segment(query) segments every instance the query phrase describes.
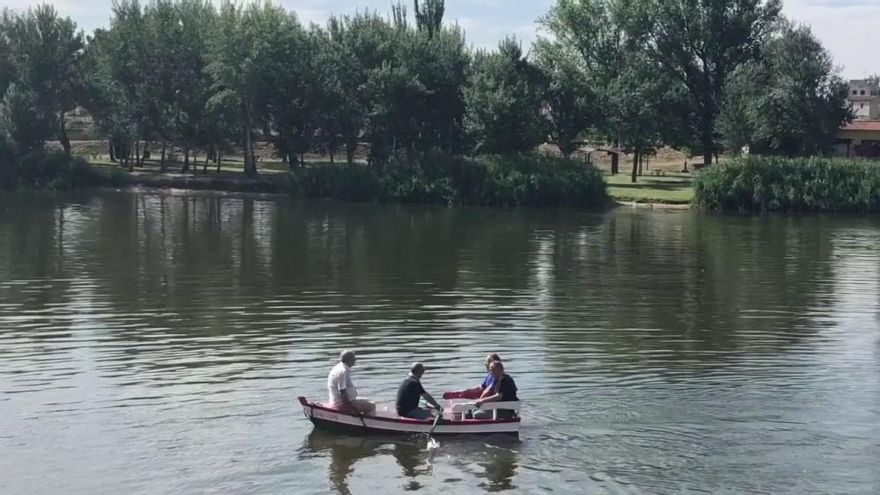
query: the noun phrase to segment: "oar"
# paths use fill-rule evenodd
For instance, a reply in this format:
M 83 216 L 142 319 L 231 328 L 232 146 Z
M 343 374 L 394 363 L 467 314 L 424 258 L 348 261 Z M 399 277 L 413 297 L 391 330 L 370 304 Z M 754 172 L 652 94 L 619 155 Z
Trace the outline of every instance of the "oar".
M 443 409 L 442 408 L 437 411 L 437 415 L 429 432 L 428 437 L 428 449 L 430 450 L 435 449 L 440 447 L 439 442 L 433 438 L 433 434 L 438 424 L 442 417 Z
M 364 436 L 368 435 L 368 429 L 366 423 L 365 424 L 364 414 L 359 411 L 355 410 L 361 422 L 362 423 Z

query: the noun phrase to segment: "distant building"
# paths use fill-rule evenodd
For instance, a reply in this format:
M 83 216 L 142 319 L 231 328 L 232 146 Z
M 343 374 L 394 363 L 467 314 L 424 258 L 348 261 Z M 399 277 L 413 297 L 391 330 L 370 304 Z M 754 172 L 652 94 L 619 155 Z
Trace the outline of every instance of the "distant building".
M 850 81 L 847 101 L 855 117 L 855 120 L 880 120 L 880 77 L 875 76 L 867 79 Z
M 862 120 L 858 120 L 844 126 L 839 132 L 835 151 L 835 155 L 850 158 L 860 157 L 865 158 L 875 158 L 880 157 L 880 121 Z
M 854 121 L 843 126 L 838 133 L 835 149 L 835 156 L 851 158 L 861 157 L 868 158 L 875 158 L 880 157 L 880 77 L 876 76 L 865 79 L 850 81 L 847 99 L 847 103 L 853 114 Z

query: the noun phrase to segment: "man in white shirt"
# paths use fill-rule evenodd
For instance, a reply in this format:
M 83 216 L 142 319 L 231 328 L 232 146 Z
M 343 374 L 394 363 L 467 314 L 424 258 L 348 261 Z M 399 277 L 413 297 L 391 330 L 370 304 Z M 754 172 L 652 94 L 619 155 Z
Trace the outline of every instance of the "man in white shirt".
M 375 415 L 376 405 L 368 399 L 358 398 L 357 391 L 351 377 L 351 368 L 356 364 L 356 354 L 352 351 L 348 350 L 341 353 L 339 363 L 333 367 L 329 374 L 327 383 L 329 396 L 329 407 L 345 412 L 366 415 Z

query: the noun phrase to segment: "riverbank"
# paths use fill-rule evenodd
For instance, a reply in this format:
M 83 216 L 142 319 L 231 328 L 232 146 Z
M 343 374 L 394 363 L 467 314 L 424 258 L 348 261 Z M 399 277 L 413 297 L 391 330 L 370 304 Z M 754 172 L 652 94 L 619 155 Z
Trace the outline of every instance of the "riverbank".
M 7 186 L 46 189 L 65 189 L 85 186 L 142 187 L 146 188 L 287 194 L 307 198 L 410 203 L 518 206 L 554 206 L 599 207 L 608 205 L 660 209 L 687 209 L 693 196 L 692 175 L 656 167 L 633 185 L 629 175 L 612 175 L 578 162 L 540 155 L 467 158 L 434 157 L 415 163 L 396 162 L 380 168 L 368 167 L 363 163 L 349 165 L 320 161 L 308 161 L 304 167 L 291 167 L 279 161 L 261 160 L 259 176 L 245 176 L 240 161 L 231 159 L 207 166 L 203 162 L 183 173 L 179 163 L 169 162 L 164 172 L 157 160 L 148 160 L 130 170 L 101 156 L 68 158 L 58 151 L 50 151 L 46 156 L 50 165 L 18 167 L 20 178 Z
M 468 157 L 427 154 L 411 160 L 398 159 L 379 165 L 317 163 L 304 166 L 263 166 L 264 173 L 252 176 L 229 170 L 226 162 L 217 167 L 196 166 L 187 173 L 162 171 L 158 164 L 148 162 L 129 171 L 118 164 L 102 162 L 86 163 L 82 158 L 68 157 L 58 152 L 48 152 L 53 167 L 46 170 L 15 164 L 8 169 L 13 172 L 6 184 L 12 187 L 59 189 L 92 185 L 101 186 L 132 186 L 248 192 L 288 193 L 296 197 L 348 201 L 493 206 L 566 207 L 604 207 L 610 202 L 602 172 L 579 162 L 535 154 Z
M 176 173 L 134 172 L 130 174 L 127 183 L 138 187 L 198 190 L 212 190 L 230 192 L 291 193 L 291 185 L 286 175 L 278 172 L 269 172 L 251 180 L 240 173 L 223 172 L 219 175 L 192 175 Z M 671 193 L 662 180 L 659 185 L 654 181 L 649 180 L 629 188 L 620 188 L 609 185 L 610 204 L 616 207 L 662 210 L 687 210 L 691 208 L 690 202 L 693 196 L 691 181 L 687 181 L 687 186 L 679 186 Z M 614 179 L 610 176 L 606 179 Z

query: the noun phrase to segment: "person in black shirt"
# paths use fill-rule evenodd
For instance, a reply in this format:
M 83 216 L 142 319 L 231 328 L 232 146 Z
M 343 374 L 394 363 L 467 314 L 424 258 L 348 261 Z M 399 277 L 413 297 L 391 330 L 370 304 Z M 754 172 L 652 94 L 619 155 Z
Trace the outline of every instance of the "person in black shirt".
M 497 386 L 497 392 L 493 395 L 474 401 L 478 407 L 487 402 L 514 402 L 519 401 L 517 394 L 517 387 L 512 377 L 504 373 L 504 365 L 499 361 L 495 361 L 490 366 L 490 371 L 496 380 Z M 493 415 L 493 411 L 478 411 L 473 414 L 474 419 L 492 419 Z M 514 411 L 510 410 L 498 409 L 498 419 L 514 418 Z
M 399 416 L 414 419 L 425 420 L 431 418 L 431 413 L 426 409 L 419 407 L 419 402 L 422 397 L 430 404 L 439 411 L 441 407 L 423 387 L 420 380 L 426 370 L 422 363 L 415 363 L 411 368 L 410 374 L 401 384 L 398 390 L 396 402 L 396 408 Z

